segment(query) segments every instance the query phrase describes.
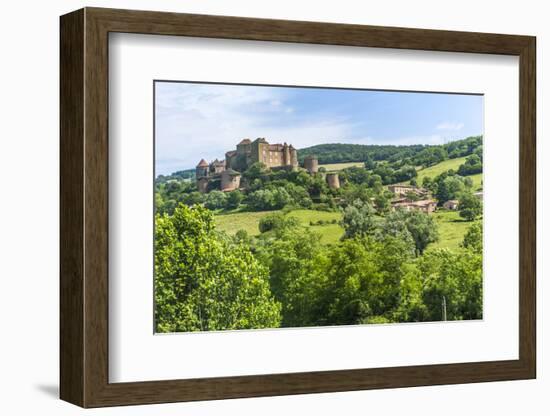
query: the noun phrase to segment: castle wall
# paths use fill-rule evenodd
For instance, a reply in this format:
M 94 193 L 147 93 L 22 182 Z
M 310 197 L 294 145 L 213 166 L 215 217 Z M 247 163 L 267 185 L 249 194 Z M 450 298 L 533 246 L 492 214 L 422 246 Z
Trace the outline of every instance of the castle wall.
M 208 178 L 204 177 L 197 179 L 197 185 L 198 191 L 202 193 L 206 193 L 207 191 L 209 180 Z
M 317 173 L 318 171 L 318 159 L 313 157 L 306 157 L 304 160 L 304 167 L 310 174 Z
M 299 167 L 298 166 L 298 162 L 297 151 L 291 145 L 290 147 L 290 151 L 291 161 L 290 165 L 295 168 Z
M 240 175 L 233 171 L 224 171 L 221 176 L 221 190 L 224 191 L 230 191 L 238 189 L 240 185 L 240 181 L 241 177 Z
M 196 177 L 199 178 L 208 176 L 208 166 L 202 167 L 204 166 L 197 166 L 196 169 Z

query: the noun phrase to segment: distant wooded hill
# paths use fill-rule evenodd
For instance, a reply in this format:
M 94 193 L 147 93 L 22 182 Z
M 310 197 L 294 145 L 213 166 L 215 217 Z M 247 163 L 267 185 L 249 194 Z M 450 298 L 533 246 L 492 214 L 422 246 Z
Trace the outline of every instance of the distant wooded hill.
M 352 162 L 387 161 L 391 163 L 401 160 L 408 159 L 416 165 L 432 165 L 448 158 L 456 158 L 472 154 L 482 143 L 482 136 L 474 136 L 440 145 L 370 145 L 334 143 L 330 144 L 321 144 L 298 150 L 298 158 L 301 163 L 307 155 L 316 155 L 320 164 Z
M 170 180 L 194 180 L 195 178 L 195 169 L 193 168 L 194 169 L 189 169 L 173 172 L 172 174 L 168 175 L 158 175 L 156 179 L 155 180 L 156 183 L 164 183 Z

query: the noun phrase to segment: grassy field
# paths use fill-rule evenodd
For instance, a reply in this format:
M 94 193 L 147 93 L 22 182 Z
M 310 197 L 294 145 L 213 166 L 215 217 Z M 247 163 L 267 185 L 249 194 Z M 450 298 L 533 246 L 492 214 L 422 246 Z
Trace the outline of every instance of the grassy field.
M 347 168 L 356 166 L 357 167 L 363 167 L 365 166 L 363 162 L 346 162 L 344 163 L 325 164 L 321 164 L 320 163 L 319 168 L 323 167 L 328 171 L 339 171 Z
M 422 184 L 423 177 L 429 177 L 434 178 L 442 173 L 447 171 L 451 169 L 457 171 L 460 165 L 464 163 L 467 157 L 460 157 L 462 158 L 450 159 L 446 160 L 436 165 L 423 169 L 417 171 L 418 175 L 416 179 L 419 184 Z M 473 181 L 473 189 L 477 190 L 482 188 L 482 175 L 480 172 L 479 174 L 469 175 L 469 176 Z
M 480 190 L 483 188 L 482 179 L 482 173 L 477 174 L 468 176 L 473 180 L 473 188 L 475 191 Z
M 420 185 L 424 177 L 429 177 L 433 178 L 448 170 L 452 169 L 456 171 L 465 161 L 467 157 L 460 157 L 462 158 L 450 159 L 446 160 L 433 166 L 423 169 L 418 170 L 418 175 L 416 179 Z
M 440 236 L 440 240 L 436 243 L 431 244 L 428 248 L 439 248 L 458 249 L 466 231 L 472 223 L 467 221 L 462 220 L 457 211 L 439 210 L 432 214 L 438 225 Z M 302 209 L 292 211 L 285 215 L 294 217 L 298 219 L 301 225 L 307 227 L 321 235 L 321 242 L 324 244 L 333 244 L 338 242 L 344 231 L 340 224 L 310 225 L 310 222 L 340 220 L 342 215 L 337 212 L 328 212 Z M 276 211 L 264 211 L 262 212 L 239 212 L 217 215 L 214 217 L 216 222 L 217 228 L 230 234 L 235 234 L 238 230 L 242 229 L 252 236 L 260 235 L 258 225 L 261 218 Z
M 467 230 L 473 223 L 462 219 L 457 211 L 438 210 L 432 214 L 436 222 L 437 222 L 440 235 L 439 241 L 431 244 L 428 248 L 439 248 L 458 249 Z
M 250 235 L 252 236 L 260 234 L 258 226 L 260 219 L 265 216 L 276 211 L 264 211 L 260 212 L 239 212 L 226 214 L 216 215 L 214 217 L 217 229 L 224 231 L 229 234 L 233 235 L 239 230 L 243 229 Z
M 300 224 L 313 230 L 321 235 L 321 242 L 324 244 L 330 244 L 338 242 L 344 231 L 342 227 L 338 224 L 310 225 L 310 222 L 340 220 L 342 215 L 337 212 L 328 212 L 303 209 L 305 210 L 294 210 L 285 215 L 297 218 Z M 249 235 L 253 236 L 260 235 L 258 225 L 261 218 L 276 211 L 264 211 L 262 212 L 240 212 L 217 215 L 215 217 L 217 228 L 230 234 L 234 234 L 241 229 L 245 230 Z
M 310 210 L 296 210 L 286 214 L 298 219 L 302 225 L 308 227 L 321 235 L 321 242 L 324 244 L 330 244 L 337 243 L 344 232 L 343 227 L 339 224 L 310 225 L 310 222 L 325 221 L 331 221 L 335 220 L 339 222 L 341 218 L 341 213 L 337 212 L 329 212 Z

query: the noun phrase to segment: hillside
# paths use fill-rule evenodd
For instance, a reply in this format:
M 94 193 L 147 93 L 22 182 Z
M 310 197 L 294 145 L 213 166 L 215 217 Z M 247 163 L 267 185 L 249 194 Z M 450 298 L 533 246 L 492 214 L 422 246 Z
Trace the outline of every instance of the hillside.
M 156 183 L 162 183 L 166 182 L 170 180 L 194 180 L 195 178 L 195 169 L 189 169 L 185 170 L 177 171 L 169 175 L 158 175 L 155 180 Z
M 316 155 L 320 164 L 329 164 L 351 162 L 364 162 L 369 160 L 376 161 L 387 161 L 392 162 L 409 158 L 420 162 L 435 153 L 442 152 L 444 155 L 443 159 L 449 158 L 452 159 L 466 156 L 472 153 L 476 148 L 482 144 L 482 136 L 473 136 L 439 145 L 374 145 L 331 143 L 312 146 L 298 150 L 298 158 L 301 163 L 307 155 Z M 424 163 L 415 163 L 419 165 Z

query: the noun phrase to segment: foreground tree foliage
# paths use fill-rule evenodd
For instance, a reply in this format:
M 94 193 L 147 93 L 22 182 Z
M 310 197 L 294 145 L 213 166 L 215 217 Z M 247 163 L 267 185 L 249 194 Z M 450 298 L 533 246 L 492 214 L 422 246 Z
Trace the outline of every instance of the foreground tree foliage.
M 342 241 L 334 245 L 323 245 L 318 234 L 279 213 L 269 214 L 260 224 L 261 235 L 253 238 L 243 231 L 232 238 L 216 231 L 210 211 L 200 205 L 190 208 L 182 204 L 174 210 L 174 216 L 157 216 L 155 265 L 156 277 L 156 323 L 158 332 L 168 332 L 237 329 L 434 321 L 482 318 L 482 235 L 481 222 L 472 223 L 458 251 L 425 248 L 437 238 L 437 228 L 430 216 L 417 212 L 393 212 L 381 217 L 370 205 L 359 201 L 349 206 L 344 214 L 347 234 Z
M 458 208 L 460 216 L 468 221 L 472 221 L 481 215 L 483 211 L 482 202 L 474 195 L 470 192 L 465 192 L 460 196 Z
M 212 214 L 201 206 L 190 208 L 181 204 L 174 212 L 173 216 L 157 216 L 155 235 L 155 300 L 156 304 L 155 317 L 157 332 L 172 332 L 279 327 L 281 305 L 273 299 L 269 286 L 267 269 L 254 258 L 248 247 L 243 244 L 236 243 L 223 234 L 215 232 Z
M 345 230 L 344 238 L 350 238 L 370 236 L 376 236 L 379 240 L 384 238 L 388 235 L 414 241 L 415 250 L 421 255 L 429 244 L 438 240 L 439 236 L 436 224 L 432 217 L 421 212 L 417 211 L 408 211 L 398 210 L 390 213 L 383 217 L 377 215 L 376 210 L 367 202 L 356 200 L 353 204 L 349 206 L 344 210 L 342 222 Z

